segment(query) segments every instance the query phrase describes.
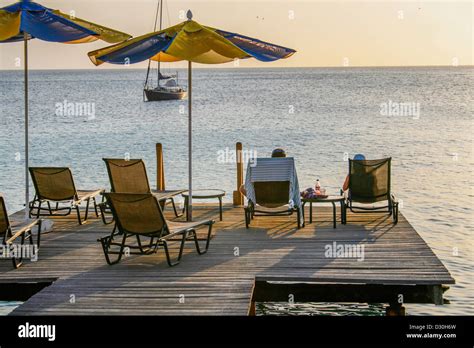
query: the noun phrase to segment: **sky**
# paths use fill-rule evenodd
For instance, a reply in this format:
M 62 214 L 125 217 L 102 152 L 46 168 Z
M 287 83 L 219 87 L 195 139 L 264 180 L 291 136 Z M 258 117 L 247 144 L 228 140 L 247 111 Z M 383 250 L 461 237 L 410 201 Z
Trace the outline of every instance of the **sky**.
M 252 59 L 238 62 L 241 67 L 311 67 L 467 65 L 473 65 L 473 6 L 471 1 L 394 1 L 386 0 L 382 1 L 252 0 L 165 0 L 164 15 L 164 27 L 184 21 L 186 10 L 191 9 L 195 20 L 206 25 L 241 34 L 295 49 L 297 53 L 288 59 L 270 63 L 262 63 Z M 157 0 L 38 0 L 45 6 L 65 12 L 73 11 L 78 17 L 138 36 L 152 31 Z M 68 45 L 32 40 L 29 45 L 30 69 L 89 69 L 94 68 L 86 52 L 109 45 L 101 41 L 78 45 Z M 23 43 L 18 43 L 0 44 L 0 69 L 22 69 Z M 15 1 L 0 0 L 1 8 Z M 177 68 L 187 66 L 184 61 L 172 65 Z M 137 68 L 146 67 L 146 62 L 132 66 Z M 235 63 L 231 62 L 220 67 L 233 67 Z M 105 64 L 100 68 L 112 68 L 112 65 Z

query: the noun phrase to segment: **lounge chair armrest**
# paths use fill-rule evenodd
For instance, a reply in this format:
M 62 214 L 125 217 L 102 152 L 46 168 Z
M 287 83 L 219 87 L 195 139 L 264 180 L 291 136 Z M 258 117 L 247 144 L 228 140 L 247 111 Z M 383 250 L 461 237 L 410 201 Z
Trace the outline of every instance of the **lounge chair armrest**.
M 31 230 L 34 226 L 38 226 L 39 231 L 37 232 L 41 234 L 40 228 L 41 230 L 41 225 L 42 221 L 41 219 L 37 219 L 23 225 L 18 226 L 16 229 L 14 227 L 14 232 L 10 238 L 6 240 L 6 245 L 13 243 L 15 239 L 22 236 L 23 234 L 29 230 Z
M 102 195 L 105 191 L 105 189 L 98 189 L 96 190 L 78 190 L 77 193 L 78 195 L 78 199 L 74 201 L 75 204 L 79 204 L 84 201 L 88 199 L 90 199 L 99 195 Z
M 391 196 L 392 203 L 396 205 L 400 204 L 399 203 L 399 202 L 395 195 L 393 194 L 389 195 Z
M 348 191 L 350 190 L 346 190 L 344 191 L 342 187 L 340 190 L 340 195 L 344 197 L 346 201 L 348 198 Z
M 195 229 L 202 226 L 212 226 L 215 222 L 215 220 L 200 220 L 202 221 L 190 222 L 168 222 L 168 227 L 170 228 L 170 232 L 169 234 L 162 237 L 160 238 L 162 239 L 166 239 L 174 236 L 174 235 L 183 233 L 186 231 L 194 230 Z

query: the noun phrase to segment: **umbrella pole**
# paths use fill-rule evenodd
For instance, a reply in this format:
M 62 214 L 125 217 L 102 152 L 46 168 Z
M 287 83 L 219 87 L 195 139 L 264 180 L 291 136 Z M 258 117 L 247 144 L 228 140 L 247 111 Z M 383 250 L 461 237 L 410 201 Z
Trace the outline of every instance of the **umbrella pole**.
M 188 190 L 188 194 L 187 221 L 192 221 L 192 65 L 191 61 L 188 61 Z
M 28 35 L 24 30 L 24 89 L 24 93 L 25 123 L 25 140 L 24 138 L 25 146 L 25 219 L 29 218 L 29 162 L 29 134 L 28 95 Z

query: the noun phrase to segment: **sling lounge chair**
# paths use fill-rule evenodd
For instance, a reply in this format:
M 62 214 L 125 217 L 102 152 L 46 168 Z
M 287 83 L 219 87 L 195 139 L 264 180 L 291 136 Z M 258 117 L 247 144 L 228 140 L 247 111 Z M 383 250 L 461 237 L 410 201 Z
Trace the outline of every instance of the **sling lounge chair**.
M 104 192 L 104 189 L 88 190 L 76 190 L 71 170 L 66 167 L 30 167 L 29 169 L 36 192 L 33 200 L 29 204 L 29 214 L 38 218 L 41 216 L 65 216 L 70 214 L 74 208 L 77 212 L 77 218 L 80 226 L 87 220 L 91 199 L 93 203 L 96 216 L 99 217 L 96 200 L 96 197 Z M 81 219 L 80 206 L 84 201 L 86 204 L 84 219 Z M 53 208 L 51 203 L 56 204 Z M 41 205 L 46 204 L 46 207 Z
M 378 212 L 387 213 L 392 216 L 395 225 L 398 221 L 398 202 L 395 197 L 391 192 L 391 158 L 373 160 L 355 160 L 349 159 L 349 184 L 347 198 L 346 209 L 350 209 L 353 213 L 372 212 Z M 387 200 L 387 205 L 383 206 L 373 206 L 373 204 Z
M 25 245 L 25 241 L 28 241 L 30 246 L 34 245 L 32 228 L 37 227 L 37 234 L 36 247 L 39 248 L 42 221 L 38 219 L 26 221 L 16 224 L 12 224 L 9 219 L 6 208 L 6 205 L 3 197 L 0 193 L 0 236 L 3 247 L 3 253 L 7 252 L 7 249 L 11 249 L 14 243 L 19 239 L 21 247 Z M 14 269 L 22 265 L 24 255 L 22 249 L 20 257 L 14 253 L 12 257 L 11 257 Z
M 190 238 L 194 241 L 196 250 L 199 255 L 206 253 L 208 249 L 212 230 L 213 220 L 207 220 L 192 222 L 168 222 L 165 218 L 162 211 L 160 202 L 156 196 L 150 193 L 138 194 L 116 193 L 105 193 L 106 198 L 112 212 L 116 225 L 110 236 L 104 237 L 98 240 L 102 246 L 107 263 L 111 265 L 118 263 L 124 254 L 154 254 L 161 245 L 164 249 L 168 266 L 175 266 L 180 262 L 182 255 L 185 241 Z M 179 253 L 176 260 L 172 262 L 169 252 L 168 242 L 170 238 L 173 238 L 181 236 Z M 197 237 L 196 230 L 200 226 L 208 226 L 208 232 L 206 241 L 205 250 L 201 250 Z M 125 243 L 131 237 L 135 237 L 137 242 L 135 245 Z M 116 260 L 111 260 L 109 254 L 118 254 Z M 144 245 L 141 240 L 144 237 L 150 240 Z M 116 243 L 114 239 L 122 240 Z M 111 250 L 114 247 L 119 250 Z
M 298 229 L 302 227 L 302 210 L 297 176 L 293 158 L 260 158 L 256 160 L 256 165 L 248 165 L 245 185 L 248 201 L 246 206 L 244 207 L 246 228 L 248 228 L 255 216 L 272 216 L 291 215 L 296 212 Z
M 134 193 L 138 194 L 143 193 L 153 193 L 158 199 L 163 209 L 167 202 L 172 204 L 175 216 L 178 217 L 182 215 L 182 213 L 178 213 L 173 197 L 187 191 L 185 190 L 151 190 L 149 183 L 146 168 L 142 159 L 131 159 L 127 160 L 123 159 L 103 159 L 106 164 L 107 169 L 111 186 L 111 192 L 120 193 Z M 107 211 L 107 207 L 103 204 L 99 205 L 103 211 Z M 104 220 L 104 223 L 111 223 Z

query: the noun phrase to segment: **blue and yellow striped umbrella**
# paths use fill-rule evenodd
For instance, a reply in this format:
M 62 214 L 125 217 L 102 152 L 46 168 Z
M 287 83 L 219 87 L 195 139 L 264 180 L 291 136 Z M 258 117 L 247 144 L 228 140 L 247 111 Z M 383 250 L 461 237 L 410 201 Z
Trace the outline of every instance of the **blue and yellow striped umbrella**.
M 99 39 L 111 43 L 119 43 L 132 37 L 130 35 L 72 16 L 63 13 L 58 10 L 49 9 L 37 3 L 27 0 L 23 0 L 0 9 L 0 42 L 8 42 L 23 41 L 25 32 L 31 38 L 37 38 L 45 41 L 65 43 L 82 43 L 91 42 Z
M 260 61 L 269 62 L 290 57 L 294 54 L 295 50 L 280 46 L 242 35 L 225 31 L 202 25 L 192 20 L 192 14 L 189 10 L 187 14 L 188 20 L 166 29 L 140 36 L 118 44 L 90 52 L 89 57 L 96 66 L 105 62 L 115 64 L 131 64 L 150 59 L 162 62 L 170 62 L 188 60 L 188 154 L 189 162 L 188 166 L 189 194 L 188 220 L 192 220 L 192 114 L 191 91 L 192 87 L 191 78 L 191 62 L 207 64 L 217 64 L 229 62 L 239 59 L 255 58 Z
M 72 16 L 63 13 L 58 10 L 53 10 L 31 1 L 23 0 L 0 9 L 0 43 L 8 43 L 20 41 L 24 41 L 25 96 L 25 201 L 26 207 L 25 212 L 28 212 L 29 192 L 29 182 L 28 165 L 29 160 L 28 145 L 28 56 L 28 40 L 35 38 L 46 41 L 73 44 L 92 42 L 100 39 L 109 43 L 117 43 L 132 38 L 128 34 L 121 32 Z
M 192 62 L 207 64 L 217 64 L 229 62 L 238 59 L 255 58 L 261 61 L 268 62 L 289 57 L 294 54 L 295 50 L 276 45 L 253 38 L 238 34 L 225 31 L 202 25 L 190 19 L 189 20 L 163 30 L 143 35 L 122 43 L 90 52 L 89 57 L 96 66 L 105 62 L 115 64 L 131 64 L 150 59 L 162 62 L 171 62 L 185 60 Z

